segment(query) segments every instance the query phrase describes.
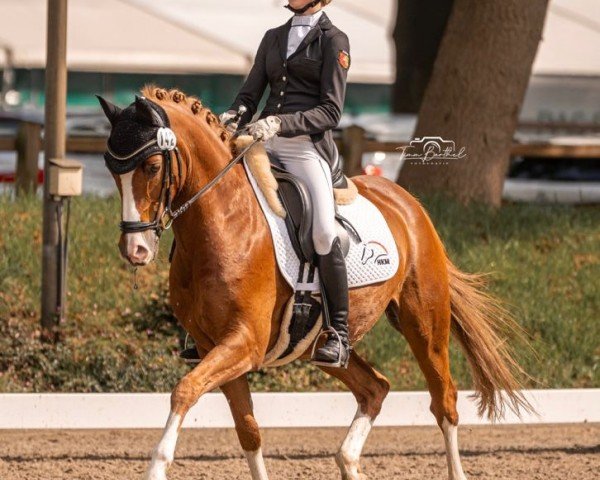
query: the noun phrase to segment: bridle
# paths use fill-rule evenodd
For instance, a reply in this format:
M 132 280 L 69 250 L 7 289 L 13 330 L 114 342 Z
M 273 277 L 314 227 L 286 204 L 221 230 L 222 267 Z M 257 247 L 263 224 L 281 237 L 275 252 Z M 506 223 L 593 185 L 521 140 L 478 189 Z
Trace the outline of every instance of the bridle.
M 176 145 L 176 138 L 173 132 L 167 127 L 161 127 L 157 133 L 157 137 L 143 145 L 128 155 L 120 156 L 111 150 L 110 146 L 107 144 L 107 152 L 118 161 L 128 161 L 145 150 L 149 149 L 156 145 L 160 148 L 163 159 L 163 174 L 161 182 L 161 189 L 159 197 L 159 205 L 156 211 L 154 220 L 150 222 L 136 221 L 128 221 L 122 220 L 119 224 L 120 230 L 124 233 L 138 233 L 150 230 L 154 230 L 159 237 L 162 232 L 170 227 L 170 223 L 165 222 L 164 216 L 171 211 L 171 203 L 172 199 L 171 190 L 174 185 L 174 178 L 172 164 L 172 151 L 177 159 L 179 178 L 181 180 L 182 165 L 180 152 Z M 165 206 L 161 214 L 161 206 Z M 144 156 L 144 161 L 148 158 Z
M 174 132 L 168 127 L 163 126 L 158 129 L 156 138 L 146 143 L 131 153 L 125 156 L 117 155 L 107 143 L 107 153 L 118 161 L 128 161 L 145 151 L 157 146 L 160 150 L 163 160 L 163 173 L 161 183 L 161 189 L 158 201 L 159 203 L 154 219 L 150 222 L 136 221 L 121 221 L 118 226 L 124 234 L 137 233 L 153 230 L 159 239 L 165 230 L 169 229 L 175 220 L 189 209 L 192 204 L 198 200 L 205 194 L 229 172 L 260 139 L 256 139 L 247 146 L 220 171 L 216 176 L 200 189 L 188 200 L 175 210 L 172 209 L 172 199 L 178 194 L 171 195 L 172 190 L 175 186 L 172 161 L 173 154 L 176 158 L 180 183 L 182 176 L 182 164 L 181 155 L 177 145 L 177 140 Z M 243 133 L 245 129 L 234 132 L 234 138 Z M 152 153 L 142 158 L 145 160 L 156 153 Z

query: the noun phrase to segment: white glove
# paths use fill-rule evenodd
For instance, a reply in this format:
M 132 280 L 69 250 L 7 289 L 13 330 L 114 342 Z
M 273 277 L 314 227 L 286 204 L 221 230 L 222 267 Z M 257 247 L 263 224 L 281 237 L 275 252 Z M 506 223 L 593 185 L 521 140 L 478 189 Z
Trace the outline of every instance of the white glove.
M 247 126 L 248 132 L 255 140 L 259 140 L 266 141 L 273 137 L 279 133 L 281 128 L 281 121 L 278 117 L 274 116 L 269 116 L 265 118 L 252 123 Z
M 220 115 L 219 118 L 220 122 L 223 124 L 229 120 L 233 119 L 237 114 L 238 113 L 234 110 L 228 110 Z M 238 129 L 238 124 L 236 123 L 231 123 L 226 126 L 227 131 L 234 132 Z

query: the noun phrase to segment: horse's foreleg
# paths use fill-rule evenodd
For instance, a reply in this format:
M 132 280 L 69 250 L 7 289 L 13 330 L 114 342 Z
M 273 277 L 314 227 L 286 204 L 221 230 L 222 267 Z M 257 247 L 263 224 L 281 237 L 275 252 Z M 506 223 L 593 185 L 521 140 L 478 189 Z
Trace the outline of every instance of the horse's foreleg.
M 246 342 L 237 336 L 226 340 L 212 349 L 197 366 L 182 378 L 173 391 L 171 397 L 171 411 L 162 437 L 153 454 L 151 463 L 146 478 L 148 480 L 165 480 L 167 470 L 174 458 L 175 447 L 179 432 L 185 416 L 189 410 L 203 394 L 212 390 L 246 373 L 252 368 L 251 351 Z
M 248 461 L 249 467 L 251 472 L 252 480 L 269 480 L 264 462 L 261 447 L 261 437 L 258 425 L 254 417 L 251 396 L 246 376 L 244 375 L 236 379 L 221 386 L 221 389 L 225 395 L 229 403 L 239 440 Z
M 381 409 L 382 404 L 389 390 L 389 381 L 381 374 L 374 369 L 353 351 L 347 369 L 332 368 L 322 367 L 325 372 L 339 379 L 352 391 L 358 402 L 358 410 L 346 436 L 336 456 L 336 461 L 341 472 L 343 480 L 359 480 L 367 478 L 361 473 L 360 464 L 360 456 L 374 421 Z

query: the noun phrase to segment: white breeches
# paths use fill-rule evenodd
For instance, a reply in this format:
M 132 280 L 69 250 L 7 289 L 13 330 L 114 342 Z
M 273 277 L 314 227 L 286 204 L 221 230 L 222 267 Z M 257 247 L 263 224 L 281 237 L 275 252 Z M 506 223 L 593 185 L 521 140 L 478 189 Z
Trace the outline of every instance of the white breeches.
M 335 208 L 331 176 L 330 167 L 317 151 L 309 135 L 302 135 L 291 138 L 276 136 L 265 142 L 265 148 L 279 159 L 285 169 L 302 180 L 306 185 L 312 200 L 314 213 L 313 220 L 313 240 L 316 253 L 320 255 L 324 255 L 330 252 L 333 241 L 337 235 L 335 223 Z

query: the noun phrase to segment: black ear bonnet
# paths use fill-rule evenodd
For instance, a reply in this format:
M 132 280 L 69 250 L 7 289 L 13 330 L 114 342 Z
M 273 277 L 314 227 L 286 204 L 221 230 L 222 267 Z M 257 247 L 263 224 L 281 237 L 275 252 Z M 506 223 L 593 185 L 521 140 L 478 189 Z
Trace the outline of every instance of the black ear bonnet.
M 125 109 L 121 109 L 99 97 L 98 98 L 103 109 L 112 126 L 111 132 L 107 144 L 107 150 L 104 155 L 106 166 L 112 173 L 120 175 L 132 171 L 144 160 L 152 155 L 175 149 L 176 145 L 176 139 L 174 134 L 170 129 L 170 124 L 167 114 L 161 106 L 143 97 L 136 96 L 136 100 Z
M 180 186 L 182 181 L 183 161 L 177 145 L 176 136 L 170 128 L 170 123 L 165 111 L 161 106 L 143 97 L 137 97 L 134 103 L 123 109 L 98 96 L 100 104 L 112 127 L 110 136 L 107 143 L 107 151 L 104 156 L 107 167 L 112 173 L 121 175 L 132 171 L 147 158 L 155 154 L 161 154 L 163 158 L 163 170 L 160 194 L 157 201 L 159 205 L 152 221 L 138 221 L 122 220 L 118 225 L 124 234 L 145 232 L 151 230 L 159 237 L 166 230 L 170 228 L 174 220 L 188 210 L 190 206 L 218 182 L 230 170 L 241 161 L 248 150 L 260 140 L 255 140 L 227 164 L 219 173 L 176 209 L 172 210 L 172 199 L 176 197 L 178 190 L 174 177 L 173 155 L 177 163 Z

